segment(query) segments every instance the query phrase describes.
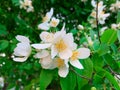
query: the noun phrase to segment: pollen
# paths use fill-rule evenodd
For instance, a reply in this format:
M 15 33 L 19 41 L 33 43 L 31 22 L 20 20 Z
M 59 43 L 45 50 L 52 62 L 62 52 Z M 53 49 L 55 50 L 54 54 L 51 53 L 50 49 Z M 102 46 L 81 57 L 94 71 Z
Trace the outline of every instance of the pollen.
M 43 17 L 42 23 L 43 22 L 49 21 L 47 20 L 49 19 L 48 16 L 47 16 Z
M 59 40 L 55 45 L 55 46 L 58 52 L 60 52 L 64 51 L 67 47 L 67 46 L 64 41 L 63 39 Z
M 64 60 L 60 58 L 58 58 L 57 61 L 57 66 L 60 67 L 64 65 Z
M 73 53 L 70 59 L 73 60 L 77 60 L 79 55 L 79 52 L 77 51 L 73 51 Z
M 57 22 L 56 21 L 52 21 L 51 23 L 54 27 L 57 26 Z

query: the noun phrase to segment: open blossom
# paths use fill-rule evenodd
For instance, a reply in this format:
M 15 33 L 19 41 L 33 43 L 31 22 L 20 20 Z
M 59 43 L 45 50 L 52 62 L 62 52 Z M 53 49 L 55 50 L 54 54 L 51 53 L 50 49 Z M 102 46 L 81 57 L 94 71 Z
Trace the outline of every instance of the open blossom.
M 19 42 L 17 45 L 17 46 L 14 50 L 13 56 L 14 54 L 13 60 L 17 62 L 22 62 L 26 61 L 29 56 L 31 52 L 31 48 L 29 39 L 27 37 L 19 35 L 17 35 L 16 38 Z
M 55 18 L 56 17 L 53 17 L 50 22 L 50 26 L 53 27 L 55 27 L 59 24 L 60 20 Z
M 51 55 L 53 59 L 57 54 L 61 59 L 67 59 L 72 56 L 72 49 L 74 45 L 74 42 L 72 33 L 66 33 L 65 28 L 64 30 L 64 25 L 62 29 L 62 30 L 55 33 L 54 38 L 54 40 L 51 47 Z
M 94 6 L 94 8 L 91 14 L 89 15 L 93 18 L 89 21 L 91 24 L 95 24 L 91 26 L 97 27 L 96 26 L 96 18 L 99 18 L 98 19 L 98 23 L 101 24 L 105 24 L 106 17 L 107 18 L 110 14 L 109 13 L 105 13 L 104 11 L 105 5 L 104 6 L 102 1 L 101 0 L 98 4 L 98 9 L 97 7 L 98 11 L 97 9 L 98 12 L 97 13 L 99 14 L 96 14 L 96 9 L 97 5 L 95 1 L 93 0 L 92 1 L 92 3 L 91 1 L 93 8 Z M 97 15 L 97 17 L 95 16 Z
M 58 58 L 52 59 L 49 51 L 45 50 L 42 50 L 40 51 L 36 54 L 33 56 L 36 58 L 40 58 L 39 64 L 40 63 L 42 68 L 45 69 L 51 69 L 58 68 L 58 73 L 60 77 L 66 77 L 69 71 L 68 60 L 64 60 L 60 58 Z
M 43 17 L 42 24 L 41 22 L 38 26 L 38 29 L 47 30 L 49 30 L 50 27 L 55 27 L 59 24 L 60 20 L 55 18 L 56 17 L 51 17 L 53 16 L 53 12 L 54 12 L 52 7 L 50 11 L 46 13 L 45 17 Z M 51 18 L 52 18 L 52 19 L 51 20 Z
M 112 4 L 111 5 L 110 10 L 113 12 L 115 12 L 120 9 L 120 1 L 116 0 L 116 2 Z
M 25 1 L 20 0 L 20 8 L 24 8 L 27 12 L 33 12 L 34 10 L 33 6 L 32 5 L 32 1 L 30 0 L 23 0 Z
M 84 59 L 89 57 L 90 55 L 90 50 L 87 48 L 81 48 L 73 50 L 72 55 L 69 60 L 70 62 L 70 64 L 79 69 L 83 69 L 83 67 L 81 63 L 80 64 L 79 59 Z

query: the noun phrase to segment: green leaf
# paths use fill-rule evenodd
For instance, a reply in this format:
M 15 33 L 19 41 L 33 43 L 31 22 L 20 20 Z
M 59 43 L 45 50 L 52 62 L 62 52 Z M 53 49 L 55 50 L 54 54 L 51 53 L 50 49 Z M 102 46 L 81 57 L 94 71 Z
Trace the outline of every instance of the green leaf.
M 77 34 L 78 30 L 74 29 L 73 28 L 70 32 L 74 35 Z
M 108 30 L 107 30 L 102 34 L 101 38 L 100 38 L 102 43 L 110 44 L 114 43 L 117 39 L 117 31 L 115 30 L 110 29 Z
M 103 73 L 105 76 L 110 82 L 114 87 L 116 90 L 120 90 L 120 86 L 118 84 L 116 80 L 112 75 L 110 75 L 112 74 L 107 71 L 103 69 L 98 67 L 98 69 L 100 72 L 104 72 L 100 74 L 102 75 Z
M 117 36 L 120 43 L 120 30 L 117 30 Z
M 104 61 L 102 57 L 95 53 L 94 55 L 93 53 L 92 59 L 94 68 L 97 69 L 96 67 L 103 67 L 104 63 Z
M 86 77 L 90 79 L 92 77 L 93 69 L 93 64 L 91 60 L 89 59 L 85 59 L 87 60 L 80 60 L 83 62 L 81 62 L 84 68 L 85 69 L 79 70 L 81 69 L 76 69 L 76 73 L 77 72 L 81 75 Z M 85 79 L 78 76 L 77 77 L 78 90 L 82 90 L 80 89 L 85 86 L 87 83 L 88 85 L 88 80 Z
M 118 11 L 117 16 L 117 23 L 119 23 L 120 21 L 120 11 Z
M 0 36 L 5 35 L 9 34 L 8 33 L 6 27 L 4 25 L 0 24 Z
M 46 89 L 53 79 L 55 72 L 54 70 L 44 70 L 44 68 L 41 72 L 40 77 L 40 90 L 46 90 Z
M 0 51 L 4 50 L 9 46 L 9 42 L 6 40 L 0 40 Z
M 112 69 L 117 69 L 118 67 L 117 63 L 116 62 L 112 57 L 110 54 L 107 54 L 103 56 L 104 59 L 106 63 L 112 67 Z
M 19 4 L 20 0 L 12 0 L 12 2 L 15 6 L 19 6 L 20 4 L 20 2 Z
M 102 43 L 99 48 L 98 50 L 98 54 L 101 56 L 107 53 L 108 53 L 109 49 L 108 45 L 103 43 Z
M 62 90 L 75 90 L 76 84 L 76 76 L 73 72 L 69 72 L 68 76 L 65 78 L 60 78 L 60 83 Z

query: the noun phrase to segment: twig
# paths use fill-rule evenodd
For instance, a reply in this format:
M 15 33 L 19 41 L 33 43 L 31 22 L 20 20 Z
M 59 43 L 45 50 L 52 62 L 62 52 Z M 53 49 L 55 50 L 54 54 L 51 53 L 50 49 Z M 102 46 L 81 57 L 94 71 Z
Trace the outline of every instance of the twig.
M 101 44 L 100 35 L 99 28 L 98 24 L 99 26 L 98 19 L 98 0 L 97 0 L 96 11 L 96 23 L 97 29 L 98 33 L 97 31 L 99 41 Z
M 71 70 L 77 75 L 80 77 L 89 81 L 91 81 L 91 79 L 85 76 L 83 76 L 81 75 L 72 68 L 69 69 Z

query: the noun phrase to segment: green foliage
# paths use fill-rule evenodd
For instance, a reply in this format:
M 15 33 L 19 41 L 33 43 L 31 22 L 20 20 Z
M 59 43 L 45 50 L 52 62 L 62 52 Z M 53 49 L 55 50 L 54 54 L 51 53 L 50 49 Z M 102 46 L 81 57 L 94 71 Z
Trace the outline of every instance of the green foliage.
M 101 37 L 101 42 L 103 43 L 110 44 L 114 43 L 117 39 L 117 31 L 113 30 L 109 29 L 111 30 L 106 30 Z
M 5 86 L 1 87 L 1 80 L 0 83 L 0 90 L 9 90 L 13 89 L 18 90 L 120 90 L 120 80 L 116 77 L 120 77 L 120 24 L 119 26 L 120 20 L 120 9 L 113 12 L 110 9 L 111 5 L 117 1 L 115 0 L 98 0 L 99 2 L 102 1 L 106 7 L 104 10 L 104 13 L 110 13 L 110 16 L 106 19 L 105 24 L 98 24 L 97 27 L 92 27 L 89 21 L 92 17 L 90 15 L 94 8 L 91 4 L 91 0 L 87 0 L 84 3 L 83 0 L 32 0 L 32 5 L 34 9 L 33 12 L 27 12 L 25 8 L 20 8 L 20 0 L 0 0 L 0 77 L 4 77 L 4 85 Z M 48 32 L 52 32 L 54 33 L 58 31 L 62 28 L 64 22 L 65 24 L 66 32 L 73 33 L 75 43 L 77 44 L 80 49 L 82 47 L 90 49 L 90 57 L 84 60 L 80 59 L 80 63 L 83 65 L 84 69 L 78 69 L 69 64 L 69 74 L 65 78 L 59 77 L 57 69 L 53 69 L 49 70 L 43 69 L 38 59 L 33 58 L 36 52 L 32 47 L 32 52 L 29 57 L 25 62 L 17 62 L 13 61 L 13 52 L 16 47 L 18 42 L 15 37 L 18 35 L 22 35 L 28 37 L 30 40 L 30 44 L 42 42 L 39 36 L 43 30 L 38 30 L 38 26 L 42 21 L 42 19 L 46 14 L 53 6 L 54 12 L 53 16 L 60 20 L 59 24 L 56 28 L 52 27 Z M 77 27 L 80 23 L 84 28 L 83 30 L 79 30 Z M 112 29 L 110 26 L 116 22 L 117 28 Z M 104 31 L 100 30 L 105 26 L 109 28 Z M 88 37 L 91 38 L 91 44 L 89 41 Z M 21 56 L 22 59 L 25 56 Z
M 72 72 L 70 72 L 66 78 L 60 78 L 60 82 L 61 88 L 63 90 L 75 90 L 76 84 L 76 74 L 75 74 Z

